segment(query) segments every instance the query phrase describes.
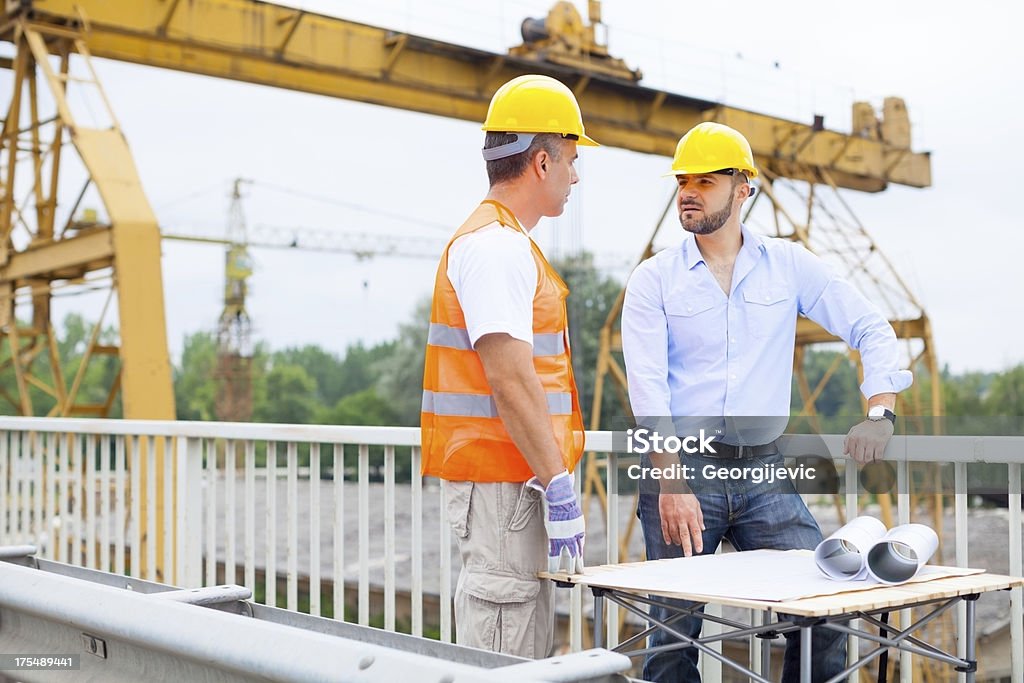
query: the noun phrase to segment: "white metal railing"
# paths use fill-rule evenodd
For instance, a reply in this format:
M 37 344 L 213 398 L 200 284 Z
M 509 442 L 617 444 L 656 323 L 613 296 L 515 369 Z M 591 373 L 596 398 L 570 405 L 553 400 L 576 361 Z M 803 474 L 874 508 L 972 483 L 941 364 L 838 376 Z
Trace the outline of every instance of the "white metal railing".
M 436 596 L 440 640 L 452 641 L 452 547 L 441 487 L 423 488 L 417 428 L 290 425 L 0 417 L 0 545 L 31 543 L 48 559 L 189 587 L 241 582 L 269 606 L 277 604 L 279 582 L 284 586 L 283 605 L 298 611 L 300 583 L 305 582 L 309 614 L 320 615 L 325 573 L 333 588 L 330 597 L 334 616 L 367 625 L 373 610 L 383 614 L 383 628 L 395 631 L 398 619 L 397 599 L 404 596 L 395 569 L 408 563 L 408 629 L 417 637 L 425 634 L 425 598 Z M 1022 576 L 1021 466 L 1024 461 L 1024 437 L 895 437 L 886 454 L 896 463 L 898 522 L 910 521 L 910 462 L 954 462 L 955 564 L 968 566 L 967 464 L 974 462 L 1003 463 L 1007 467 L 1009 506 L 1009 573 Z M 1024 680 L 1024 614 L 1020 588 L 1011 592 L 1012 680 Z M 583 599 L 577 587 L 570 596 L 570 645 L 575 651 L 583 647 Z M 618 480 L 609 479 L 606 527 L 609 539 L 617 539 L 620 526 Z M 610 432 L 588 432 L 588 450 L 607 454 L 609 471 L 619 471 Z M 846 515 L 858 514 L 857 470 L 846 467 Z M 436 558 L 440 569 L 435 586 L 425 584 L 423 558 Z M 356 588 L 355 618 L 344 614 L 346 584 Z M 842 452 L 842 435 L 822 437 L 832 453 Z M 617 644 L 617 616 L 608 617 L 608 644 Z M 605 549 L 606 562 L 618 562 L 618 542 L 608 542 Z M 720 670 L 710 662 L 704 671 L 706 681 L 720 680 Z M 408 515 L 408 534 L 399 539 L 398 515 Z M 904 664 L 901 678 L 910 682 L 910 667 Z M 370 603 L 380 594 L 379 611 Z

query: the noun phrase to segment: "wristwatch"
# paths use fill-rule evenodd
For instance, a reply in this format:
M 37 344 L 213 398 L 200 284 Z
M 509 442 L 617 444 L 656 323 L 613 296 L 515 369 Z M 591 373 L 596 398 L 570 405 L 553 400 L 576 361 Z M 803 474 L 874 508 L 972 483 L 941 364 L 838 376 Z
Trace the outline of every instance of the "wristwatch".
M 887 419 L 895 425 L 896 414 L 883 406 L 878 405 L 870 408 L 867 415 L 867 418 L 872 421 L 877 421 Z

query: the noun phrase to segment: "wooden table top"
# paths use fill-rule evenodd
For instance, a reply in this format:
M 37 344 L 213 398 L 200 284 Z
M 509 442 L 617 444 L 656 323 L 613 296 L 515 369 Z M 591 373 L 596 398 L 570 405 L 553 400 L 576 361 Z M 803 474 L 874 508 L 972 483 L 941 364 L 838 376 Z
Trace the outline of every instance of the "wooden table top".
M 809 617 L 828 616 L 890 608 L 894 609 L 919 602 L 1006 589 L 1024 586 L 1024 578 L 992 574 L 979 570 L 936 567 L 957 572 L 975 571 L 967 575 L 940 576 L 935 578 L 917 577 L 909 582 L 898 585 L 873 585 L 857 587 L 857 582 L 850 582 L 850 590 L 838 593 L 790 600 L 760 600 L 701 594 L 698 585 L 686 591 L 643 590 L 615 585 L 614 574 L 622 569 L 641 566 L 646 563 L 625 563 L 586 568 L 583 574 L 541 572 L 540 577 L 568 583 L 608 589 L 641 596 L 653 595 L 742 608 L 771 611 Z

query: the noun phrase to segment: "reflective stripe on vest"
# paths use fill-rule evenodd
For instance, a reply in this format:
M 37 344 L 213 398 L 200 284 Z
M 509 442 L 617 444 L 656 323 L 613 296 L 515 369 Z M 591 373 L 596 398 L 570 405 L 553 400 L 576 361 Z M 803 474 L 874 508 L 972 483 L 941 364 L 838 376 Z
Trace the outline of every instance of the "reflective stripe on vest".
M 472 350 L 468 331 L 463 328 L 453 327 L 439 323 L 430 323 L 427 343 L 434 346 L 450 348 L 458 350 Z M 559 355 L 565 351 L 564 342 L 564 333 L 544 333 L 533 335 L 533 356 L 548 356 Z
M 491 395 L 442 392 L 423 390 L 421 412 L 444 416 L 496 418 L 499 416 L 495 402 Z M 572 398 L 570 393 L 564 392 L 546 392 L 548 413 L 552 415 L 572 415 Z

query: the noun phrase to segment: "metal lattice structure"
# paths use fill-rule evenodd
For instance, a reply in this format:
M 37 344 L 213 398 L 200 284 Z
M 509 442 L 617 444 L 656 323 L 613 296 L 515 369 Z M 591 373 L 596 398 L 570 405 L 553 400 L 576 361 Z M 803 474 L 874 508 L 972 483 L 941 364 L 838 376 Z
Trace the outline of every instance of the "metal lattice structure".
M 104 94 L 81 32 L 38 26 L 23 16 L 8 20 L 0 35 L 15 44 L 16 54 L 10 63 L 11 95 L 4 120 L 0 157 L 0 321 L 6 344 L 2 369 L 13 374 L 18 395 L 3 396 L 23 415 L 40 413 L 52 416 L 108 415 L 120 390 L 125 417 L 174 418 L 174 407 L 165 330 L 158 230 L 155 217 L 145 197 L 126 141 Z M 118 309 L 120 342 L 115 345 L 100 343 L 99 333 L 105 320 L 101 317 L 68 387 L 69 371 L 61 367 L 50 314 L 52 297 L 58 290 L 83 286 L 106 286 L 110 291 L 104 315 L 114 300 Z M 84 403 L 77 393 L 91 358 L 103 355 L 119 357 L 120 369 L 102 402 Z M 71 211 L 58 219 L 58 189 L 76 160 L 85 178 Z M 79 202 L 91 185 L 100 193 L 106 212 L 105 224 L 73 221 Z M 82 95 L 98 103 L 106 124 L 88 125 L 80 121 Z M 71 53 L 77 53 L 77 70 L 72 69 Z
M 249 254 L 246 224 L 242 203 L 241 185 L 245 180 L 235 179 L 233 186 L 225 253 L 225 277 L 224 306 L 218 323 L 217 340 L 217 366 L 215 372 L 217 383 L 217 396 L 216 405 L 217 419 L 224 421 L 241 422 L 249 421 L 252 416 L 252 350 L 251 333 L 252 325 L 246 304 L 250 276 L 253 271 L 252 260 Z

